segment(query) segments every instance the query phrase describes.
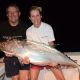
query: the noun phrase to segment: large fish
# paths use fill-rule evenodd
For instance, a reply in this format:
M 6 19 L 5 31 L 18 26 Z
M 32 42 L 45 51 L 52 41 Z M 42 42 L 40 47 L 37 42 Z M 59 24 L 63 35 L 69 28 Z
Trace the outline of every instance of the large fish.
M 20 58 L 24 58 L 22 57 L 28 56 L 30 61 L 30 63 L 37 65 L 43 66 L 48 65 L 54 66 L 58 64 L 66 66 L 70 65 L 69 66 L 79 67 L 80 66 L 76 63 L 74 61 L 64 54 L 56 49 L 44 44 L 42 44 L 38 42 L 33 41 L 23 40 L 22 41 L 20 40 L 12 39 L 14 40 L 1 41 L 0 44 L 0 50 L 4 51 L 5 53 L 5 51 L 9 52 L 10 55 L 12 51 L 13 53 L 12 54 L 19 57 Z

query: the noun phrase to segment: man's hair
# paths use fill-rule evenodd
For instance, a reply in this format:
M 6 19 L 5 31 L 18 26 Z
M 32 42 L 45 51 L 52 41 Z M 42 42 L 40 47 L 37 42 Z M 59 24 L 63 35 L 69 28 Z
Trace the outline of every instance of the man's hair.
M 9 4 L 7 8 L 6 9 L 6 13 L 8 13 L 9 6 L 10 7 L 15 7 L 19 13 L 20 11 L 19 7 L 15 4 Z
M 38 10 L 42 16 L 42 7 L 38 6 L 32 6 L 29 11 L 29 16 L 30 14 L 30 12 L 33 10 Z

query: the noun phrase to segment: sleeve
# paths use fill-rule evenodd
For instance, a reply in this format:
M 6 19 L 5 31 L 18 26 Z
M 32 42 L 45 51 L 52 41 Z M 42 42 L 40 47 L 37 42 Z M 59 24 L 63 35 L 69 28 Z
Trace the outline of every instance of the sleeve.
M 30 40 L 30 32 L 28 28 L 26 31 L 26 34 L 27 40 Z
M 48 41 L 48 42 L 55 41 L 54 31 L 53 30 L 51 26 L 50 25 L 48 29 L 47 29 Z
M 26 31 L 26 36 L 28 40 L 28 28 Z

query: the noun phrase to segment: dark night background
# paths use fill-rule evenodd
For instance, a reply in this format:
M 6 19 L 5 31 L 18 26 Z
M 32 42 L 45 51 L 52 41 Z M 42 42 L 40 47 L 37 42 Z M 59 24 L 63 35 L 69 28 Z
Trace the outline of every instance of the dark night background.
M 50 24 L 50 26 L 51 24 L 54 30 L 56 40 L 56 44 L 57 43 L 61 45 L 57 46 L 58 49 L 64 52 L 76 52 L 80 51 L 80 32 L 79 28 L 80 26 L 78 25 L 79 23 L 79 7 L 78 3 L 80 2 L 75 1 L 77 2 L 71 1 L 72 2 L 68 1 L 70 2 L 66 1 L 63 1 L 59 0 L 61 1 L 45 0 L 0 0 L 0 21 L 2 21 L 6 20 L 6 16 L 4 15 L 6 15 L 5 10 L 6 6 L 11 3 L 15 3 L 20 7 L 22 15 L 21 14 L 21 19 L 25 21 L 30 25 L 31 25 L 31 24 L 28 18 L 28 11 L 30 7 L 31 6 L 35 5 L 40 6 L 43 8 L 43 21 L 44 21 Z

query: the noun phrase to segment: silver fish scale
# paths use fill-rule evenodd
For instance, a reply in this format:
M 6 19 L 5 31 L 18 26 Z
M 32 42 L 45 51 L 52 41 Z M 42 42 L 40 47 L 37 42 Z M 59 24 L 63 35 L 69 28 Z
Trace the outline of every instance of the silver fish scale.
M 76 64 L 78 63 L 76 63 L 69 58 L 65 55 L 59 51 L 54 48 L 51 47 L 47 45 L 39 43 L 40 42 L 30 41 L 25 40 L 19 41 L 21 40 L 12 39 L 14 40 L 9 40 L 1 42 L 0 43 L 0 50 L 12 52 L 14 52 L 14 55 L 22 58 L 26 56 L 28 56 L 30 60 L 31 63 L 42 66 L 46 65 L 51 64 L 54 66 L 54 64 L 67 65 L 79 66 Z

